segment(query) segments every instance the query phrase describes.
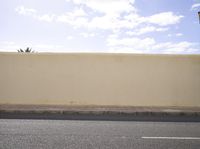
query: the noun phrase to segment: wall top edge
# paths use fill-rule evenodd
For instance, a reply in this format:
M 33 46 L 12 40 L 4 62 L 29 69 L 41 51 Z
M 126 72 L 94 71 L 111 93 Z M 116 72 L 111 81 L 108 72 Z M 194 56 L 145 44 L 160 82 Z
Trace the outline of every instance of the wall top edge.
M 42 55 L 48 55 L 52 56 L 57 55 L 80 55 L 78 56 L 83 55 L 92 55 L 99 56 L 97 55 L 101 56 L 102 55 L 107 56 L 105 55 L 116 56 L 114 55 L 119 56 L 162 56 L 177 57 L 177 56 L 180 57 L 186 57 L 191 56 L 200 57 L 200 54 L 148 54 L 144 53 L 146 54 L 130 53 L 108 53 L 98 52 L 100 53 L 94 52 L 74 52 L 58 53 L 43 52 L 39 53 L 40 52 L 32 53 L 26 53 L 10 52 L 0 52 L 0 55 L 39 55 L 37 56 Z

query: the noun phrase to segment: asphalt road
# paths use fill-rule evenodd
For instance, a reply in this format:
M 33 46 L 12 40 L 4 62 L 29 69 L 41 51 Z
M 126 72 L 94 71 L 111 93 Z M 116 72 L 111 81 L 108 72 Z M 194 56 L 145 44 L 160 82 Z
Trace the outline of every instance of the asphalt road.
M 123 121 L 80 121 L 58 120 L 19 120 L 11 119 L 13 120 L 0 119 L 0 149 L 62 149 L 66 148 L 75 149 L 81 148 L 82 149 L 92 149 L 99 148 L 106 149 L 110 148 L 117 149 L 200 149 L 200 123 L 168 122 L 137 122 L 131 121 L 127 122 Z

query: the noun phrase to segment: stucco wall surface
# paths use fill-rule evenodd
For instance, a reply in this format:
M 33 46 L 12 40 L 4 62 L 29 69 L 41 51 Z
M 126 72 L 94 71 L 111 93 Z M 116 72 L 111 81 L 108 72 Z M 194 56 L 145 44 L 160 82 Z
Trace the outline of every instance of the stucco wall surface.
M 64 105 L 104 105 L 127 106 L 195 106 L 200 107 L 200 55 L 157 55 L 123 54 L 84 54 L 79 53 L 57 54 L 39 53 L 31 54 L 9 53 L 0 53 L 0 104 L 41 104 Z

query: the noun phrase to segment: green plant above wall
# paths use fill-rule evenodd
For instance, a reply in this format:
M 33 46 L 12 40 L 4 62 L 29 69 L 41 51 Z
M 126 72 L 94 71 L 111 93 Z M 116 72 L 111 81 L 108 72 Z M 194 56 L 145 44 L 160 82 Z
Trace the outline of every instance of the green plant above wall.
M 17 50 L 19 53 L 32 53 L 36 52 L 32 50 L 32 48 L 27 47 L 27 48 L 23 50 L 24 49 L 19 48 L 21 49 Z

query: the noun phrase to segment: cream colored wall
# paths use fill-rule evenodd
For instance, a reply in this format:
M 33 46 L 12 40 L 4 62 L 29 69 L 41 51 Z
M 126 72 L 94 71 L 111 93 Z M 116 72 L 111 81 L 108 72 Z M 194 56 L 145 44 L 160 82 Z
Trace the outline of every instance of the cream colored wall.
M 145 55 L 123 54 L 36 54 L 4 53 L 0 53 L 0 104 L 28 104 L 83 105 L 91 105 L 144 106 L 196 106 L 200 107 L 200 55 Z

